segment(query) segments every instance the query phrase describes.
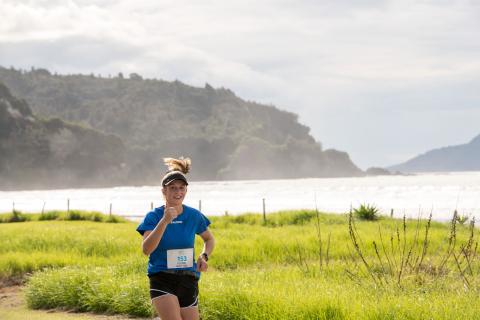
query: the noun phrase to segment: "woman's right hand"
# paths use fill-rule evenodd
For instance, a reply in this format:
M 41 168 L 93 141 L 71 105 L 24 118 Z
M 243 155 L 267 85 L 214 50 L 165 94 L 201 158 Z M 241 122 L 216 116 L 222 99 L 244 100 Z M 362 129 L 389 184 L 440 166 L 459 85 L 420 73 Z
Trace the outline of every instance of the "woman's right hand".
M 173 207 L 169 207 L 164 209 L 164 215 L 162 219 L 163 220 L 168 224 L 172 222 L 178 215 L 178 214 L 177 210 Z

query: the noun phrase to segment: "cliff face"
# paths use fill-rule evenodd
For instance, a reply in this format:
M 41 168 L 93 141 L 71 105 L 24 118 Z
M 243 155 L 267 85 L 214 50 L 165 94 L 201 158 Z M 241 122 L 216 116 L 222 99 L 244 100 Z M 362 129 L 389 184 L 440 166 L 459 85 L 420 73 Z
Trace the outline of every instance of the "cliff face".
M 397 170 L 403 172 L 423 172 L 456 171 L 480 171 L 480 135 L 478 135 L 468 143 L 460 145 L 446 147 L 432 150 L 411 159 L 404 163 L 390 167 L 389 170 Z
M 105 185 L 110 184 L 110 180 L 119 176 L 123 169 L 126 153 L 122 142 L 118 137 L 108 136 L 90 129 L 66 123 L 59 119 L 42 120 L 34 115 L 26 102 L 12 96 L 6 86 L 0 83 L 0 188 L 4 189 L 19 188 L 34 188 L 80 186 Z
M 127 79 L 121 75 L 111 78 L 80 75 L 59 76 L 42 69 L 25 72 L 0 67 L 0 81 L 4 81 L 16 95 L 26 99 L 36 114 L 45 117 L 58 117 L 69 122 L 78 123 L 107 134 L 113 134 L 121 138 L 127 148 L 126 161 L 133 183 L 156 184 L 164 171 L 161 159 L 166 156 L 190 156 L 194 162 L 190 178 L 201 180 L 342 176 L 352 176 L 364 174 L 350 160 L 347 154 L 333 150 L 327 152 L 322 150 L 321 144 L 309 134 L 309 128 L 299 123 L 297 115 L 268 106 L 242 100 L 228 89 L 214 89 L 208 84 L 203 88 L 190 87 L 178 81 L 144 80 L 141 76 L 133 74 Z

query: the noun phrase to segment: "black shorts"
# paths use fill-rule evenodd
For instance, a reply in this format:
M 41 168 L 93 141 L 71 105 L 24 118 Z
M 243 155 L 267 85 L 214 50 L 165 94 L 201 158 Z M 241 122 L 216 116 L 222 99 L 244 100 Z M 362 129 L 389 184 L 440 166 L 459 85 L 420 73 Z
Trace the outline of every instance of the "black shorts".
M 161 296 L 169 294 L 174 295 L 177 297 L 181 308 L 192 307 L 198 305 L 198 280 L 195 276 L 180 274 L 174 274 L 161 272 L 149 275 L 150 283 L 150 296 L 152 300 Z

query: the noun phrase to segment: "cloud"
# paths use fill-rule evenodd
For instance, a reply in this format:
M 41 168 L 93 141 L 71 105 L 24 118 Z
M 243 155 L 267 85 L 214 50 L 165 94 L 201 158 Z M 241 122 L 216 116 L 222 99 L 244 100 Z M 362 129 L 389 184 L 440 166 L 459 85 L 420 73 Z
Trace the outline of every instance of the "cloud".
M 0 65 L 21 67 L 45 67 L 61 73 L 100 73 L 104 75 L 135 72 L 148 77 L 182 81 L 200 87 L 206 82 L 218 87 L 228 87 L 243 98 L 276 105 L 299 114 L 301 120 L 312 128 L 312 132 L 324 145 L 348 151 L 354 160 L 363 167 L 371 165 L 389 165 L 444 143 L 467 141 L 478 132 L 478 125 L 471 120 L 478 115 L 480 98 L 476 89 L 480 83 L 480 42 L 480 5 L 468 0 L 445 1 L 382 0 L 360 1 L 347 0 L 335 1 L 252 0 L 236 1 L 157 1 L 99 0 L 29 1 L 5 0 L 0 3 Z M 448 124 L 448 119 L 455 119 L 455 125 Z
M 28 69 L 32 66 L 45 68 L 62 73 L 88 73 L 92 72 L 99 73 L 109 73 L 120 66 L 126 61 L 133 59 L 139 56 L 138 48 L 114 40 L 89 38 L 80 36 L 72 36 L 48 41 L 40 41 L 40 40 L 11 43 L 6 42 L 0 43 L 0 62 L 7 66 L 11 64 Z M 114 74 L 116 74 L 122 69 L 118 69 Z

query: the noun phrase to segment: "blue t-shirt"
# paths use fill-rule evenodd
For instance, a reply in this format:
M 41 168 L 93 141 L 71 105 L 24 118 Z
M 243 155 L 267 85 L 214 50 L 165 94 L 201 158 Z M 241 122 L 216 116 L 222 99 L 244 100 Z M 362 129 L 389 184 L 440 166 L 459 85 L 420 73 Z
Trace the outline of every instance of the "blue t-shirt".
M 155 250 L 149 255 L 148 270 L 148 274 L 150 275 L 163 270 L 168 270 L 167 259 L 167 251 L 174 249 L 183 249 L 194 248 L 195 238 L 195 234 L 200 234 L 207 230 L 210 222 L 206 216 L 196 209 L 183 205 L 183 212 L 169 224 L 167 226 L 159 244 Z M 142 236 L 145 231 L 152 231 L 160 221 L 164 214 L 164 206 L 163 206 L 150 211 L 136 229 Z M 175 268 L 175 270 L 188 270 L 196 272 L 198 277 L 200 272 L 197 272 L 195 257 L 192 257 L 193 261 L 193 267 L 187 268 Z

